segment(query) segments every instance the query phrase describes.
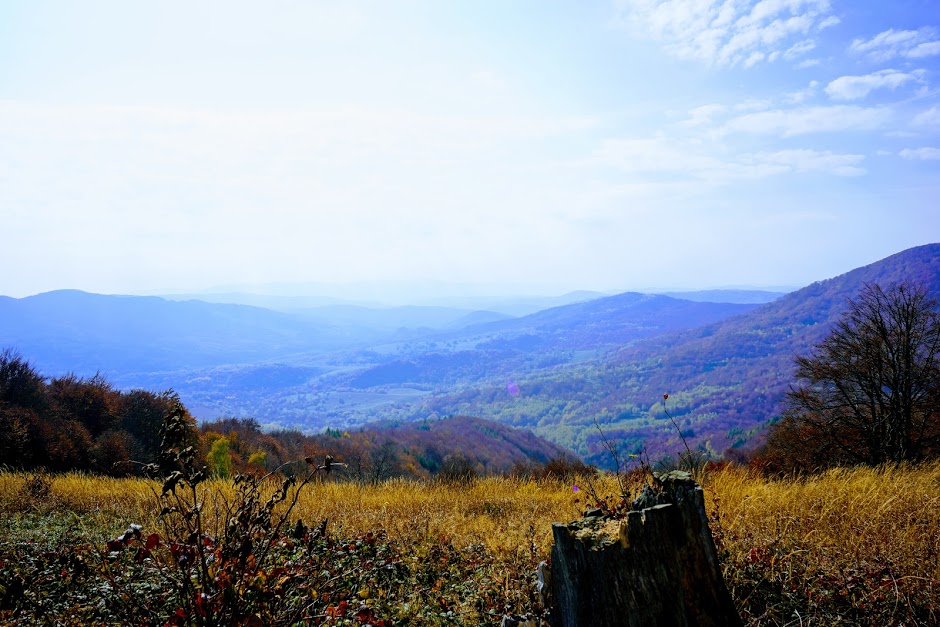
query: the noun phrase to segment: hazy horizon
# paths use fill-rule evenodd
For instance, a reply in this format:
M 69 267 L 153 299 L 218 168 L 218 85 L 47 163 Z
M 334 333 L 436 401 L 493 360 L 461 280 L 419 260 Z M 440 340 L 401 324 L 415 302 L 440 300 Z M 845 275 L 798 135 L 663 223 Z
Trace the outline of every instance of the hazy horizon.
M 114 296 L 154 296 L 176 300 L 192 299 L 218 303 L 247 304 L 268 309 L 294 310 L 336 306 L 363 307 L 377 309 L 408 307 L 439 307 L 471 311 L 491 309 L 519 315 L 583 300 L 631 292 L 672 295 L 680 299 L 684 293 L 693 294 L 732 292 L 744 292 L 784 294 L 804 286 L 759 286 L 739 285 L 689 289 L 678 287 L 655 287 L 629 288 L 609 291 L 575 290 L 566 292 L 538 291 L 524 285 L 517 286 L 494 284 L 464 284 L 435 282 L 388 281 L 331 284 L 319 283 L 217 286 L 195 291 L 175 290 L 105 293 Z M 13 295 L 12 298 L 27 298 L 50 292 L 65 291 L 93 292 L 76 288 L 63 288 L 33 294 Z
M 226 285 L 392 281 L 485 285 L 552 296 L 574 291 L 697 290 L 736 286 L 801 286 L 869 264 L 905 249 L 940 239 L 940 63 L 940 17 L 932 3 L 831 0 L 615 0 L 559 5 L 536 2 L 283 2 L 272 8 L 248 2 L 135 4 L 109 0 L 41 0 L 0 5 L 0 225 L 0 295 L 23 296 L 62 288 L 107 293 L 193 292 Z

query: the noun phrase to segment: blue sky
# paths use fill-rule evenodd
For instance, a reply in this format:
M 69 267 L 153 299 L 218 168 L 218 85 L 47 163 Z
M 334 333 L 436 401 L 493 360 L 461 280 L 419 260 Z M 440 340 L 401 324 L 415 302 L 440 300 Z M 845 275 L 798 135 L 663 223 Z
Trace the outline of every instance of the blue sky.
M 516 286 L 529 292 L 806 284 L 940 238 L 940 18 L 936 1 L 694 0 L 587 2 L 126 2 L 25 1 L 0 3 L 0 265 L 0 294 L 19 296 L 62 287 L 121 294 L 277 281 L 439 280 Z

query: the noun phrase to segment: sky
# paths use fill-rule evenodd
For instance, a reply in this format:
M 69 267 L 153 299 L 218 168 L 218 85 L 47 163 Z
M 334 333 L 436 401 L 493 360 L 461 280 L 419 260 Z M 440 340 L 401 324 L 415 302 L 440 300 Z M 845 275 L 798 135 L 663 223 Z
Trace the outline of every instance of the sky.
M 59 288 L 131 294 L 277 282 L 439 281 L 505 286 L 529 293 L 627 289 L 798 286 L 837 275 L 913 246 L 940 240 L 940 7 L 936 0 L 653 0 L 547 2 L 543 0 L 186 2 L 11 0 L 0 4 L 0 271 L 0 294 L 18 297 Z

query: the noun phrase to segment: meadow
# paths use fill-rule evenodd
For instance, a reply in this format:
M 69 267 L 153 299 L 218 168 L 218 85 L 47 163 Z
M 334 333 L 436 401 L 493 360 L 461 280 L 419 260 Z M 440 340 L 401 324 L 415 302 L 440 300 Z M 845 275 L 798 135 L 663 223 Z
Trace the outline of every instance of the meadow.
M 551 522 L 573 520 L 591 503 L 587 493 L 618 499 L 617 482 L 608 474 L 592 482 L 490 477 L 452 483 L 393 480 L 376 485 L 337 481 L 317 482 L 304 486 L 272 553 L 274 566 L 244 585 L 258 607 L 275 600 L 295 613 L 284 624 L 415 625 L 498 625 L 503 614 L 538 614 L 542 611 L 536 591 L 535 567 L 551 553 Z M 711 525 L 728 586 L 746 625 L 932 625 L 940 622 L 940 462 L 927 465 L 833 470 L 812 477 L 768 478 L 744 469 L 717 468 L 702 474 Z M 6 472 L 0 476 L 0 624 L 207 624 L 197 609 L 181 613 L 172 589 L 180 580 L 171 563 L 168 533 L 160 518 L 160 484 L 144 479 L 113 479 L 80 474 L 42 475 Z M 230 481 L 210 480 L 197 486 L 207 534 L 220 538 L 236 495 Z M 133 523 L 141 527 L 136 549 L 132 538 L 123 552 L 112 541 Z M 261 610 L 245 618 L 243 624 L 268 624 Z M 152 539 L 146 552 L 143 544 L 152 532 L 166 541 L 157 546 Z M 305 523 L 304 533 L 291 535 L 297 518 Z

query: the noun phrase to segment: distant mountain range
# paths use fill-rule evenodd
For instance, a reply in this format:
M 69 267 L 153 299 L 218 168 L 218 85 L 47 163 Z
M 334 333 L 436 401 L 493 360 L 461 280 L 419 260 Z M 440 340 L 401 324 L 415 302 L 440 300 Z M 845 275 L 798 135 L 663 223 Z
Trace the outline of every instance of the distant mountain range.
M 174 302 L 156 297 L 101 295 L 72 290 L 61 290 L 18 299 L 0 297 L 0 346 L 16 348 L 46 373 L 59 374 L 71 371 L 84 376 L 100 369 L 107 374 L 126 375 L 130 373 L 198 368 L 230 363 L 251 363 L 285 357 L 298 352 L 330 350 L 347 344 L 330 327 L 287 314 L 250 306 L 213 304 L 197 301 Z
M 735 289 L 716 289 L 699 291 L 659 292 L 663 295 L 681 299 L 702 302 L 717 302 L 751 304 L 761 304 L 770 302 L 788 293 L 775 291 Z
M 250 305 L 58 291 L 20 299 L 0 297 L 0 348 L 14 347 L 49 377 L 71 371 L 87 377 L 99 369 L 121 388 L 175 389 L 198 417 L 256 417 L 261 423 L 315 431 L 328 426 L 346 428 L 377 420 L 410 420 L 469 414 L 525 428 L 604 464 L 602 437 L 621 443 L 627 451 L 675 452 L 681 443 L 661 404 L 664 392 L 670 394 L 665 410 L 675 417 L 685 437 L 696 446 L 719 454 L 729 447 L 749 446 L 769 421 L 780 414 L 782 397 L 792 381 L 793 359 L 823 337 L 847 303 L 866 282 L 918 281 L 940 296 L 940 243 L 908 250 L 868 266 L 790 293 L 729 290 L 674 294 L 685 298 L 630 292 L 609 296 L 578 292 L 560 298 L 564 303 L 518 317 L 503 311 L 442 306 L 372 308 L 346 304 L 273 310 Z
M 210 419 L 221 416 L 255 417 L 267 423 L 311 429 L 359 424 L 375 419 L 376 409 L 469 385 L 518 378 L 566 364 L 579 363 L 657 333 L 697 326 L 749 311 L 754 305 L 694 302 L 655 295 L 629 293 L 562 305 L 517 318 L 494 312 L 425 306 L 375 309 L 342 304 L 284 313 L 247 305 L 168 300 L 156 297 L 110 296 L 65 290 L 18 299 L 0 298 L 0 347 L 15 347 L 45 374 L 55 376 L 70 372 L 86 377 L 100 370 L 121 388 L 176 389 L 196 414 Z M 581 292 L 560 298 L 577 301 L 590 295 Z
M 307 283 L 232 286 L 197 292 L 157 294 L 169 300 L 199 300 L 207 302 L 250 305 L 292 313 L 319 310 L 323 313 L 331 306 L 342 306 L 377 312 L 399 310 L 437 309 L 471 311 L 485 310 L 511 316 L 521 316 L 552 307 L 599 298 L 611 294 L 593 291 L 577 291 L 555 296 L 536 295 L 506 292 L 506 288 L 456 283 L 396 281 L 373 281 L 338 285 L 311 284 Z
M 914 248 L 831 279 L 821 281 L 781 297 L 747 313 L 696 328 L 658 335 L 614 352 L 592 362 L 573 367 L 565 367 L 517 382 L 518 392 L 512 396 L 495 387 L 478 387 L 455 393 L 425 397 L 415 414 L 460 412 L 494 418 L 513 425 L 530 427 L 540 434 L 576 450 L 594 462 L 605 463 L 606 455 L 595 418 L 607 437 L 638 453 L 643 447 L 653 455 L 676 452 L 683 445 L 664 411 L 676 418 L 685 437 L 696 446 L 719 454 L 729 447 L 745 446 L 768 422 L 781 414 L 784 395 L 793 380 L 794 356 L 805 353 L 824 336 L 865 283 L 889 284 L 905 280 L 923 284 L 935 297 L 940 298 L 940 243 Z M 664 409 L 662 401 L 665 393 L 670 395 Z

